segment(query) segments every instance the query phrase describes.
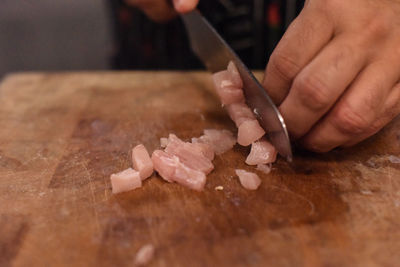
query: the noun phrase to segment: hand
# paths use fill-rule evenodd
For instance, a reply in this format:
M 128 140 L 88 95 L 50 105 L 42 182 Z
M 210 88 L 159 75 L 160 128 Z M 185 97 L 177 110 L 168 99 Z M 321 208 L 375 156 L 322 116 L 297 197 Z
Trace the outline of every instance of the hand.
M 172 4 L 170 0 L 124 0 L 127 4 L 138 8 L 142 10 L 149 18 L 157 22 L 164 22 L 169 20 L 173 18 L 179 13 L 185 13 L 190 11 L 194 9 L 197 5 L 199 0 L 172 0 Z
M 267 91 L 278 105 L 291 135 L 307 148 L 319 152 L 325 152 L 339 146 L 349 146 L 357 143 L 374 134 L 400 113 L 400 0 L 308 0 L 301 13 L 290 26 L 274 51 L 266 68 L 263 84 Z

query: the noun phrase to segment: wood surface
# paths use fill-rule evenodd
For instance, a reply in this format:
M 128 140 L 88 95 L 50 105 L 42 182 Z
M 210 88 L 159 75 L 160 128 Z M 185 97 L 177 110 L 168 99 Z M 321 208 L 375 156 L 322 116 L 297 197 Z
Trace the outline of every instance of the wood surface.
M 204 128 L 235 129 L 220 105 L 212 90 L 210 74 L 198 72 L 107 72 L 83 73 L 25 73 L 10 75 L 3 80 L 0 89 L 0 266 L 134 266 L 135 254 L 141 246 L 149 243 L 155 245 L 155 256 L 148 266 L 400 266 L 400 165 L 389 162 L 389 155 L 400 155 L 400 119 L 396 120 L 376 136 L 355 147 L 320 155 L 297 150 L 292 165 L 279 158 L 269 175 L 258 173 L 263 181 L 258 191 L 247 191 L 241 187 L 234 173 L 234 168 L 255 169 L 243 163 L 249 149 L 238 147 L 214 159 L 215 169 L 208 177 L 204 192 L 196 192 L 174 184 L 168 184 L 154 174 L 141 189 L 112 196 L 109 178 L 110 174 L 131 166 L 129 156 L 132 145 L 142 143 L 151 151 L 159 147 L 159 139 L 171 132 L 184 139 L 200 135 Z M 224 186 L 224 191 L 215 191 L 215 186 Z

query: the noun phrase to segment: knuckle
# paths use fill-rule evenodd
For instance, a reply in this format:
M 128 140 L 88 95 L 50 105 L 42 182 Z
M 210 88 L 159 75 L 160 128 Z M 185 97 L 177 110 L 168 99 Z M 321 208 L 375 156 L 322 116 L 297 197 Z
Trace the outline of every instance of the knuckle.
M 390 31 L 392 26 L 390 19 L 388 19 L 386 15 L 376 15 L 371 18 L 365 26 L 363 31 L 365 35 L 371 38 L 380 38 L 387 35 Z
M 271 55 L 269 66 L 273 70 L 269 69 L 272 71 L 276 73 L 282 78 L 288 81 L 294 78 L 298 72 L 300 68 L 291 57 L 290 57 L 286 55 L 281 52 L 276 52 Z
M 369 120 L 358 111 L 355 110 L 348 105 L 343 105 L 339 108 L 338 108 L 333 117 L 332 123 L 334 124 L 334 127 L 345 134 L 354 135 L 363 133 L 368 130 L 373 126 Z
M 327 93 L 329 89 L 327 87 L 324 83 L 322 83 L 320 79 L 313 75 L 309 75 L 307 76 L 299 77 L 295 80 L 293 85 L 293 89 L 297 91 L 299 99 L 303 104 L 312 110 L 321 110 L 326 108 L 330 103 L 330 99 Z

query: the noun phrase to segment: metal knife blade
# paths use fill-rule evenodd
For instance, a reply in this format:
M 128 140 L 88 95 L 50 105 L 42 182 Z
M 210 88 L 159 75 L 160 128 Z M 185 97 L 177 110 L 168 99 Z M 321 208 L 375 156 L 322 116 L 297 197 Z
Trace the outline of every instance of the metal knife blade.
M 285 157 L 288 161 L 292 161 L 292 151 L 290 141 L 284 120 L 277 108 L 264 89 L 254 76 L 236 54 L 222 38 L 207 20 L 202 16 L 198 10 L 181 15 L 189 36 L 191 47 L 194 52 L 206 66 L 208 70 L 214 73 L 225 69 L 230 61 L 234 62 L 238 70 L 243 81 L 243 88 L 247 105 L 252 109 L 260 124 L 267 133 L 270 142 L 274 145 L 281 156 Z

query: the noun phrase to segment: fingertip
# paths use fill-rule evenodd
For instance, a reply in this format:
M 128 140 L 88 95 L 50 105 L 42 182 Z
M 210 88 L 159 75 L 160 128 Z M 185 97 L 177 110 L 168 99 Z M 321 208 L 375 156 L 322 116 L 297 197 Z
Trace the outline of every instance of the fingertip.
M 173 5 L 177 12 L 182 13 L 186 13 L 191 11 L 195 9 L 197 5 L 199 0 L 173 0 Z
M 299 140 L 299 144 L 306 149 L 317 153 L 325 153 L 330 151 L 336 147 L 332 147 L 332 145 L 327 143 L 324 143 L 323 140 L 319 140 L 318 136 L 313 136 L 313 133 L 310 133 L 303 137 Z

